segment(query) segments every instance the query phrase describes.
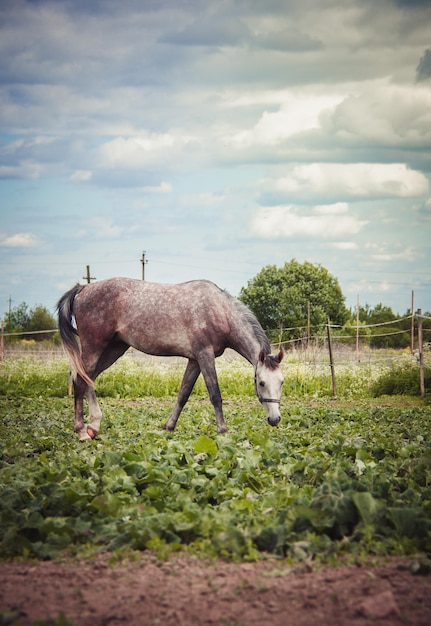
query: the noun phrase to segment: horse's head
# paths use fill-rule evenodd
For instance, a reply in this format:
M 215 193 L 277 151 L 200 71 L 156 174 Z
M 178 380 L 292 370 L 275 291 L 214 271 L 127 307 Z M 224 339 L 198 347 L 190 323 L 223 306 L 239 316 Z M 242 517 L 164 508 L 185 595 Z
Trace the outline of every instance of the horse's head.
M 280 402 L 282 390 L 283 376 L 279 366 L 285 353 L 281 349 L 277 356 L 266 354 L 264 350 L 261 350 L 255 372 L 255 383 L 256 393 L 259 400 L 265 408 L 268 422 L 271 426 L 276 426 L 280 421 Z

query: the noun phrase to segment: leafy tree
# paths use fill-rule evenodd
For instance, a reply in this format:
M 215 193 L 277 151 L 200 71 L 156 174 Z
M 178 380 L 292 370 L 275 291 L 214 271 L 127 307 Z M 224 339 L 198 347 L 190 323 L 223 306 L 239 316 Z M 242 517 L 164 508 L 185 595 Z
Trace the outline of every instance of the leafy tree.
M 283 339 L 299 337 L 297 327 L 307 327 L 308 303 L 310 303 L 310 321 L 312 326 L 316 327 L 326 322 L 328 315 L 333 323 L 343 325 L 348 317 L 349 313 L 345 305 L 345 300 L 337 279 L 332 276 L 326 268 L 308 262 L 300 263 L 294 259 L 279 268 L 274 265 L 266 266 L 252 279 L 241 290 L 239 298 L 253 310 L 262 325 L 272 338 L 278 337 L 281 332 L 277 329 L 296 328 L 283 334 Z
M 27 325 L 29 321 L 30 314 L 29 313 L 28 306 L 24 301 L 21 304 L 15 307 L 8 312 L 4 314 L 5 324 L 5 328 L 6 332 L 21 332 Z
M 378 325 L 370 329 L 371 336 L 369 345 L 374 348 L 407 348 L 410 344 L 410 322 L 407 320 L 407 327 L 405 322 L 390 323 L 395 321 L 400 316 L 395 315 L 391 307 L 379 303 L 373 309 L 367 304 L 363 307 L 359 307 L 359 321 L 367 325 Z M 388 323 L 387 327 L 384 323 Z M 407 332 L 399 332 L 403 330 Z
M 23 302 L 4 315 L 5 323 L 5 333 L 28 333 L 32 331 L 53 330 L 57 325 L 56 320 L 49 312 L 46 308 L 41 305 L 37 305 L 33 309 L 29 309 L 28 305 Z M 39 341 L 48 339 L 52 339 L 52 333 L 39 333 L 32 335 L 26 335 L 26 338 Z
M 359 320 L 364 323 L 368 325 L 373 324 L 377 324 L 394 321 L 397 317 L 393 312 L 391 307 L 385 306 L 381 303 L 379 303 L 373 308 L 370 307 L 370 305 L 366 304 L 365 307 L 359 306 Z

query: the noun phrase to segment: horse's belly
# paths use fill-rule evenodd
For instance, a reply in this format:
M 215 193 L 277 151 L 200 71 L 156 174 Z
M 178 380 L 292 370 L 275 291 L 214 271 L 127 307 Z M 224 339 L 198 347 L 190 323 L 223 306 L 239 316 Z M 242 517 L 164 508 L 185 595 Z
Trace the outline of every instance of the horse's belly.
M 143 330 L 139 332 L 131 330 L 120 334 L 121 338 L 134 348 L 142 352 L 156 356 L 181 356 L 193 359 L 194 353 L 188 334 L 178 329 L 174 332 L 172 330 L 161 333 L 149 333 Z

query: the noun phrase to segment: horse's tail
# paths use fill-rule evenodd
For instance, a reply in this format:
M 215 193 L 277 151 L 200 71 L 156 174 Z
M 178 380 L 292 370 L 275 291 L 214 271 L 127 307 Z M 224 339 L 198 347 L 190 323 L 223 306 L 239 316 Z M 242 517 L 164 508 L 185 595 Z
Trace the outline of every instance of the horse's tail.
M 57 304 L 59 327 L 60 336 L 65 350 L 71 362 L 75 375 L 79 375 L 89 386 L 94 387 L 94 381 L 90 378 L 86 372 L 82 361 L 81 350 L 78 338 L 78 333 L 76 328 L 73 324 L 73 305 L 75 298 L 84 287 L 78 284 L 63 295 Z

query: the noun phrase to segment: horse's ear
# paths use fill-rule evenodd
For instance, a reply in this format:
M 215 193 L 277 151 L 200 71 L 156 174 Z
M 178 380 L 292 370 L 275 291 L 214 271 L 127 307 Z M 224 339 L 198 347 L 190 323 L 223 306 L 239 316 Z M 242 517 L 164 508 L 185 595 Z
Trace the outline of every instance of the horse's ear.
M 280 364 L 283 359 L 284 355 L 284 351 L 285 350 L 281 349 L 280 350 L 276 358 L 276 359 Z
M 262 365 L 264 364 L 266 355 L 264 349 L 261 349 L 260 353 L 259 354 L 259 361 Z

